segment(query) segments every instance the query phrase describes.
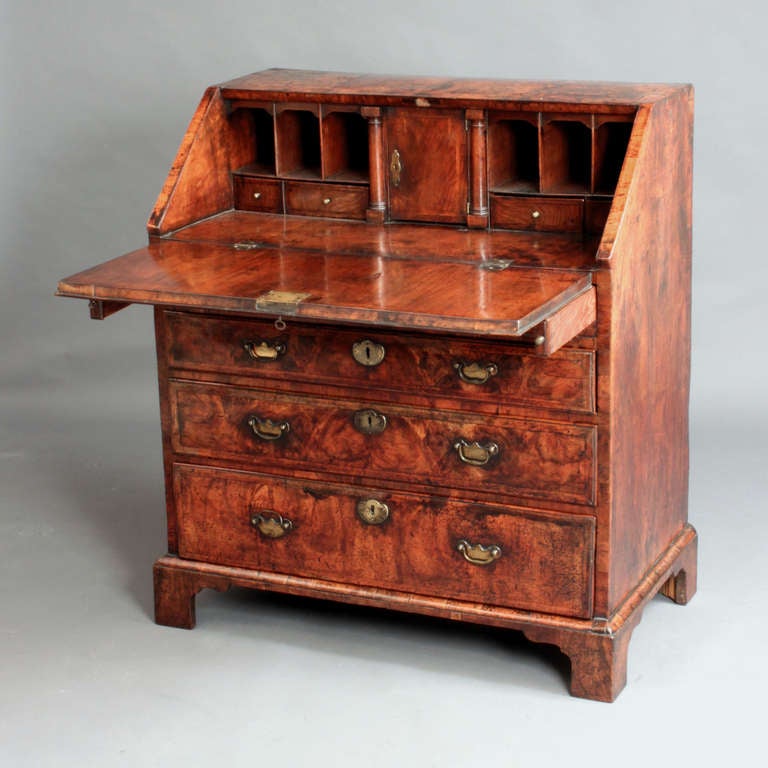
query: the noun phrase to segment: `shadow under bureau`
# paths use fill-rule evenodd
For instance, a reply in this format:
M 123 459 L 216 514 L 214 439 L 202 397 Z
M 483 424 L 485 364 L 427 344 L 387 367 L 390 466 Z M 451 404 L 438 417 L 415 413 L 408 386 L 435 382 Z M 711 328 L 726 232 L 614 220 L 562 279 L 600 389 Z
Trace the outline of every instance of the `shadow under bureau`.
M 199 590 L 244 586 L 418 613 L 518 630 L 534 641 L 557 645 L 571 659 L 573 695 L 611 701 L 625 684 L 628 640 L 646 602 L 659 591 L 682 604 L 696 591 L 696 532 L 687 522 L 690 325 L 692 89 L 688 86 L 396 78 L 271 69 L 210 88 L 204 93 L 148 224 L 149 245 L 61 281 L 58 295 L 89 299 L 91 316 L 101 320 L 132 302 L 155 305 L 169 552 L 155 563 L 156 621 L 191 629 Z

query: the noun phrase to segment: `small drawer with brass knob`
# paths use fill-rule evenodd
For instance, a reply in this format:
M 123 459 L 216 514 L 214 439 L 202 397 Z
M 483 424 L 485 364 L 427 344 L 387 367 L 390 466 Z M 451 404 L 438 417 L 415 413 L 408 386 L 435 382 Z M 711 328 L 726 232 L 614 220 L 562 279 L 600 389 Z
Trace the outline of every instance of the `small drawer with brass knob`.
M 519 230 L 529 230 L 551 232 L 581 232 L 584 227 L 584 199 L 575 197 L 491 195 L 491 227 Z
M 282 189 L 282 182 L 278 180 L 240 175 L 233 175 L 234 208 L 240 210 L 279 213 L 283 212 Z
M 368 187 L 364 186 L 324 183 L 289 181 L 286 185 L 285 195 L 286 213 L 291 214 L 353 219 L 364 219 L 368 201 Z

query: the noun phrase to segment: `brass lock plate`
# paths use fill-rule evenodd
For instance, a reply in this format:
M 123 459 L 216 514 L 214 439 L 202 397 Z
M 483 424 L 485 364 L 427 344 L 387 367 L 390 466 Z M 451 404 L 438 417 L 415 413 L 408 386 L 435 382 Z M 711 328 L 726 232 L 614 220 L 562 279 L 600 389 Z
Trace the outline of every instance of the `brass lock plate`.
M 379 365 L 384 359 L 387 351 L 383 345 L 368 339 L 364 339 L 356 342 L 352 346 L 352 354 L 355 361 L 359 364 L 368 367 L 374 367 Z
M 356 508 L 357 514 L 361 521 L 369 525 L 380 525 L 386 521 L 389 517 L 390 511 L 387 504 L 376 499 L 362 499 L 357 502 Z
M 380 434 L 387 428 L 387 419 L 385 415 L 373 409 L 363 409 L 356 411 L 353 415 L 353 422 L 356 429 L 363 434 L 372 435 Z

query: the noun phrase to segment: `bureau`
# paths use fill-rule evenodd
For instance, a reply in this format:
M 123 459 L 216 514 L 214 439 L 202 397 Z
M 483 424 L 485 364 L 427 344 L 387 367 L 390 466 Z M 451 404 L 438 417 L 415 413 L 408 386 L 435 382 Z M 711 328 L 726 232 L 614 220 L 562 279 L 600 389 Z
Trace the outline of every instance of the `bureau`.
M 246 586 L 502 627 L 559 647 L 571 661 L 571 693 L 610 702 L 625 685 L 628 641 L 647 601 L 660 592 L 679 603 L 687 603 L 696 587 L 696 533 L 687 520 L 690 328 L 692 91 L 690 86 L 402 78 L 270 69 L 206 90 L 148 223 L 149 245 L 60 281 L 57 294 L 89 300 L 91 318 L 104 319 L 131 303 L 154 304 L 166 492 L 168 553 L 154 564 L 156 619 L 162 625 L 192 628 L 198 591 Z

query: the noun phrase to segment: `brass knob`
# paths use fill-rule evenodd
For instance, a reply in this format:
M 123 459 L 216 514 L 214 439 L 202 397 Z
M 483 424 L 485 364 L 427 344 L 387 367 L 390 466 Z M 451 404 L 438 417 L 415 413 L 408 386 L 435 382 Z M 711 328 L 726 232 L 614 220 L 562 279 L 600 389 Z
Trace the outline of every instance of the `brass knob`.
M 329 205 L 332 201 L 333 200 L 329 197 L 323 199 L 323 205 Z
M 541 212 L 537 210 L 533 210 L 531 215 L 533 219 L 537 219 L 541 216 Z
M 260 192 L 254 192 L 253 194 L 253 198 L 255 199 L 259 199 L 261 197 L 262 193 Z

